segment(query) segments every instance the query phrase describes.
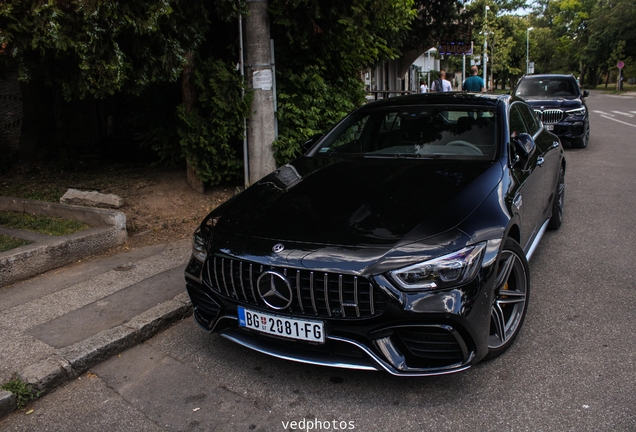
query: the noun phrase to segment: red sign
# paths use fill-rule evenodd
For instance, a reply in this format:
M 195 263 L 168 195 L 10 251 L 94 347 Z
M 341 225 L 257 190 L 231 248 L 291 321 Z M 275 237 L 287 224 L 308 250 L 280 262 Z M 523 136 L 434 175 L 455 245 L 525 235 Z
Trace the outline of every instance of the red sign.
M 624 63 L 623 61 L 619 61 L 617 65 L 618 68 L 621 69 L 624 67 Z

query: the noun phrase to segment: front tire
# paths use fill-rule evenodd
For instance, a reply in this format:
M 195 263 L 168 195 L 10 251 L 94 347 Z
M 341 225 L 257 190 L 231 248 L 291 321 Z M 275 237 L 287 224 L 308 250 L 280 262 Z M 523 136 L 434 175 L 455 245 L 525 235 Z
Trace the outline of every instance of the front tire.
M 511 239 L 507 239 L 499 256 L 498 270 L 491 309 L 490 332 L 488 340 L 488 351 L 487 358 L 494 358 L 502 354 L 511 346 L 518 335 L 523 323 L 527 309 L 530 286 L 528 263 L 524 252 L 517 242 Z

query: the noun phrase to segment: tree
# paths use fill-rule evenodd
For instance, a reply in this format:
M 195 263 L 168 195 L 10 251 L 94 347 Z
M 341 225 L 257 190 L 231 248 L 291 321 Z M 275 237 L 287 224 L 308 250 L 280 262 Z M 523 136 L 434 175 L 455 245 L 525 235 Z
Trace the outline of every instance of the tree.
M 636 19 L 636 10 L 633 6 L 633 2 L 625 0 L 598 0 L 592 12 L 589 25 L 590 29 L 590 35 L 586 53 L 588 64 L 594 73 L 592 80 L 594 84 L 598 84 L 598 75 L 603 74 L 608 75 L 609 71 L 616 68 L 616 60 L 623 60 L 629 67 L 633 67 L 633 59 L 636 59 L 636 28 L 633 23 Z M 624 48 L 621 52 L 619 44 L 624 41 Z M 618 59 L 619 54 L 622 58 Z
M 409 51 L 426 48 L 454 34 L 462 25 L 462 5 L 460 1 L 387 0 L 274 0 L 270 5 L 272 35 L 276 42 L 276 51 L 278 99 L 279 139 L 275 143 L 277 162 L 283 163 L 299 155 L 302 143 L 315 133 L 323 133 L 350 111 L 364 102 L 364 89 L 360 74 L 361 70 L 384 60 L 396 58 Z

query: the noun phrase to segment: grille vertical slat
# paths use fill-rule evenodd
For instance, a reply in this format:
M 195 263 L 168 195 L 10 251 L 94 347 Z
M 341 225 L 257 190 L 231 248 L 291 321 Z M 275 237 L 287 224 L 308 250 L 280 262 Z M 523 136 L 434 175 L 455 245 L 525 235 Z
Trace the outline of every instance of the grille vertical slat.
M 241 291 L 246 302 L 248 300 L 244 286 L 243 269 L 243 263 L 242 260 L 239 264 L 239 275 Z
M 342 275 L 339 275 L 338 281 L 339 297 L 341 313 L 343 318 L 346 317 L 346 312 L 344 307 L 343 288 L 342 283 L 343 285 L 343 279 Z
M 351 319 L 372 317 L 384 311 L 386 304 L 381 291 L 375 292 L 372 282 L 368 279 L 352 275 L 323 272 L 318 273 L 308 270 L 269 266 L 265 266 L 222 256 L 212 256 L 204 263 L 202 279 L 205 285 L 214 292 L 222 296 L 250 305 L 262 307 L 263 303 L 259 299 L 257 281 L 260 275 L 267 271 L 276 272 L 285 277 L 289 283 L 293 299 L 290 307 L 286 312 L 298 315 L 309 315 L 319 317 L 339 319 Z
M 229 271 L 230 275 L 230 281 L 233 293 L 238 300 L 239 297 L 236 288 L 234 280 L 234 270 L 233 268 L 234 260 L 230 261 L 230 267 Z
M 316 305 L 315 299 L 314 280 L 314 272 L 310 272 L 310 286 L 311 300 L 315 316 L 316 315 L 318 315 L 318 311 Z
M 214 277 L 216 282 L 216 286 L 219 287 L 220 287 L 218 276 L 217 265 L 217 257 L 214 257 L 213 263 L 214 271 Z
M 300 270 L 296 270 L 296 287 L 297 297 L 298 303 L 302 313 L 306 313 L 305 312 L 302 300 L 301 279 L 301 274 Z
M 328 274 L 324 272 L 324 298 L 327 311 L 329 317 L 330 316 L 331 318 L 331 309 L 329 301 L 329 297 L 328 290 L 329 292 L 328 281 Z

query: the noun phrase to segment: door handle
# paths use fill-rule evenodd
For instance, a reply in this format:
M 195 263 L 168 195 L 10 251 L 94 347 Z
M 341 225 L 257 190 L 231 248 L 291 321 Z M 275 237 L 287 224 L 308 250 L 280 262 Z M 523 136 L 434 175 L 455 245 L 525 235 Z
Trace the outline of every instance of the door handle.
M 555 141 L 552 144 L 551 148 L 558 148 L 559 146 L 559 142 Z
M 541 155 L 540 157 L 538 157 L 537 161 L 537 165 L 541 167 L 544 164 L 545 160 Z

